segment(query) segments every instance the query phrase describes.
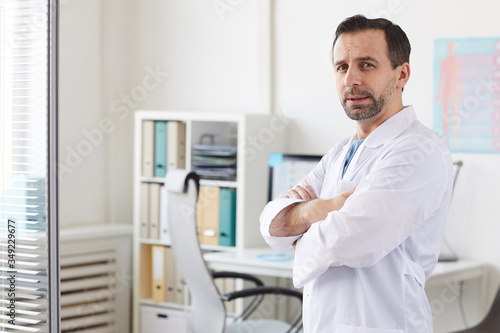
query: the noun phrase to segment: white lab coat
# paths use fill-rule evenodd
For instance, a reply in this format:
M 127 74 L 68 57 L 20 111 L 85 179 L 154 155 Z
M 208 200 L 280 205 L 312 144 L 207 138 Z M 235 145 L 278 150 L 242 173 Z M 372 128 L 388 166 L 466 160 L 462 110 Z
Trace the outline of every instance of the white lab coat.
M 326 199 L 355 187 L 355 191 L 339 211 L 330 212 L 326 219 L 313 224 L 307 232 L 297 237 L 270 237 L 269 230 L 270 221 L 284 208 L 292 203 L 302 201 L 288 197 L 288 191 L 267 205 L 261 215 L 261 233 L 274 250 L 288 250 L 297 239 L 293 271 L 293 283 L 297 288 L 304 287 L 303 320 L 305 333 L 333 332 L 352 333 L 432 333 L 432 321 L 429 304 L 423 286 L 435 267 L 440 248 L 451 195 L 453 167 L 450 153 L 440 138 L 417 120 L 413 108 L 408 106 L 382 124 L 366 138 L 355 154 L 343 178 L 342 170 L 347 152 L 355 136 L 343 140 L 327 153 L 320 162 L 299 184 L 310 184 L 319 198 Z

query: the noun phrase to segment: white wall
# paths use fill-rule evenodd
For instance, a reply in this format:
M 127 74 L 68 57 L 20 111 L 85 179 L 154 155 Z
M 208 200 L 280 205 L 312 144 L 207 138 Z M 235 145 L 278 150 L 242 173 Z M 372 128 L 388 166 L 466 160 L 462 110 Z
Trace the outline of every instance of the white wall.
M 60 2 L 59 81 L 59 100 L 60 122 L 59 130 L 60 150 L 60 220 L 63 225 L 98 223 L 107 222 L 110 206 L 108 186 L 102 186 L 107 183 L 108 168 L 106 139 L 88 133 L 94 133 L 103 114 L 102 103 L 102 81 L 103 77 L 102 41 L 102 20 L 101 0 L 72 0 Z
M 169 75 L 164 81 L 149 92 L 146 99 L 139 106 L 144 109 L 157 109 L 255 112 L 257 84 L 257 29 L 256 25 L 257 1 L 241 1 L 229 10 L 214 8 L 212 1 L 194 0 L 175 1 L 147 0 L 138 2 L 137 11 L 137 42 L 135 50 L 138 54 L 135 82 L 141 82 L 148 67 L 153 68 L 157 66 Z
M 108 182 L 101 185 L 109 191 L 108 204 L 110 210 L 106 217 L 109 223 L 132 223 L 132 190 L 133 130 L 133 111 L 140 103 L 132 98 L 138 92 L 143 92 L 142 82 L 134 81 L 134 75 L 136 71 L 137 48 L 136 39 L 137 33 L 136 0 L 107 0 L 101 1 L 103 14 L 101 37 L 102 41 L 103 74 L 102 89 L 104 95 L 102 109 L 101 121 L 105 121 L 110 124 L 108 133 L 106 133 L 108 154 L 106 173 Z
M 68 0 L 60 1 L 59 44 L 59 59 L 60 157 L 60 220 L 63 227 L 101 223 L 132 223 L 132 174 L 133 104 L 123 96 L 129 95 L 133 86 L 133 77 L 137 46 L 135 35 L 136 20 L 134 15 L 135 1 L 119 0 Z

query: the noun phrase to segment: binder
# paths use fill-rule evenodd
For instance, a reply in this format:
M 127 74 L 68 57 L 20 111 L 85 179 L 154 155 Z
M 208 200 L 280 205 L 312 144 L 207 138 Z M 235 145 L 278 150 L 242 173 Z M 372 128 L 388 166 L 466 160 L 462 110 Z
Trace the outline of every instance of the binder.
M 158 302 L 166 302 L 166 278 L 167 274 L 166 267 L 166 249 L 164 246 L 156 245 L 151 246 L 152 252 L 152 293 L 153 301 Z
M 159 214 L 160 206 L 159 208 L 160 200 L 160 189 L 161 185 L 157 183 L 150 183 L 149 186 L 149 239 L 159 240 Z
M 149 177 L 154 177 L 154 137 L 155 133 L 154 130 L 155 122 L 151 120 L 144 120 L 142 124 L 142 176 Z
M 184 304 L 184 285 L 182 282 L 183 277 L 181 271 L 177 265 L 177 263 L 175 263 L 175 270 L 174 268 L 175 274 L 175 303 L 180 304 Z
M 154 138 L 154 177 L 165 177 L 167 169 L 167 121 L 155 121 Z
M 139 273 L 140 285 L 139 289 L 140 293 L 140 299 L 152 299 L 152 280 L 153 282 L 152 275 L 152 254 L 151 245 L 147 244 L 140 244 L 140 261 L 139 265 L 140 265 Z
M 171 248 L 167 246 L 166 251 L 166 263 L 167 267 L 166 280 L 166 302 L 175 303 L 176 299 L 176 272 L 177 266 L 173 252 Z
M 160 202 L 159 225 L 159 240 L 168 244 L 170 243 L 170 237 L 168 221 L 168 202 L 167 198 L 168 194 L 167 188 L 165 186 L 161 186 L 160 193 Z
M 224 282 L 224 294 L 230 293 L 235 291 L 236 289 L 235 284 L 235 280 L 237 279 L 230 278 L 226 278 Z M 226 310 L 226 312 L 230 314 L 234 314 L 235 310 L 235 302 L 234 300 L 229 302 L 225 302 Z
M 221 188 L 220 191 L 219 219 L 219 245 L 224 246 L 235 246 L 236 234 L 236 191 L 233 189 L 225 188 Z
M 185 169 L 186 134 L 186 124 L 182 122 L 174 121 L 169 121 L 167 124 L 167 170 L 176 169 Z
M 141 190 L 140 213 L 140 236 L 143 240 L 149 238 L 149 183 L 141 183 Z
M 216 187 L 200 186 L 200 189 L 197 204 L 197 214 L 196 218 L 197 220 L 198 234 L 200 243 L 210 245 L 219 245 L 219 212 L 220 188 Z

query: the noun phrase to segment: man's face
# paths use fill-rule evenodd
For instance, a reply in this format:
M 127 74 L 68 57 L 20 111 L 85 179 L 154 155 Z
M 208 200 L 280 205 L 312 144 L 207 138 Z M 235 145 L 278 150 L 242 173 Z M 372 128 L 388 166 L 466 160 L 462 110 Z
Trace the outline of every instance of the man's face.
M 333 54 L 335 78 L 337 90 L 344 109 L 349 118 L 361 121 L 371 119 L 392 106 L 397 82 L 397 70 L 393 69 L 388 54 L 384 30 L 370 29 L 364 31 L 344 33 L 340 36 L 336 43 Z

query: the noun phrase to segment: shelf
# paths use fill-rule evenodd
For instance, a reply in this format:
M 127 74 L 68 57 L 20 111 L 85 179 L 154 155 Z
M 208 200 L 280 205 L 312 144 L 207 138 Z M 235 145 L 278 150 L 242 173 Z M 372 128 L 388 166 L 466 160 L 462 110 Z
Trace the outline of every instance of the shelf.
M 201 244 L 201 248 L 202 250 L 211 251 L 225 251 L 225 252 L 229 251 L 229 252 L 238 250 L 237 249 L 237 248 L 233 246 L 227 246 L 213 245 Z
M 165 180 L 165 178 L 163 177 L 141 177 L 140 180 L 141 182 L 158 183 L 164 184 Z
M 260 233 L 259 226 L 259 216 L 267 201 L 267 193 L 268 171 L 267 162 L 270 152 L 284 152 L 286 131 L 283 127 L 274 126 L 279 119 L 276 115 L 255 114 L 169 111 L 157 111 L 150 110 L 135 112 L 134 129 L 134 232 L 136 236 L 134 240 L 134 333 L 139 333 L 140 315 L 140 305 L 149 305 L 175 309 L 183 309 L 185 305 L 169 302 L 155 302 L 151 291 L 153 271 L 152 256 L 151 251 L 155 245 L 169 247 L 171 243 L 147 237 L 161 237 L 156 233 L 161 227 L 161 223 L 151 224 L 152 228 L 143 228 L 149 224 L 140 222 L 159 221 L 157 203 L 153 209 L 150 202 L 161 202 L 157 184 L 164 185 L 165 177 L 152 177 L 150 161 L 154 161 L 151 145 L 155 138 L 151 134 L 151 121 L 156 125 L 158 121 L 173 121 L 185 123 L 185 165 L 187 170 L 193 170 L 192 150 L 194 145 L 199 144 L 206 133 L 215 134 L 214 144 L 237 146 L 236 161 L 236 180 L 200 179 L 200 185 L 204 187 L 218 187 L 222 189 L 231 189 L 231 195 L 225 190 L 225 198 L 233 198 L 230 207 L 235 203 L 236 211 L 235 226 L 227 230 L 234 230 L 234 240 L 229 243 L 220 242 L 227 239 L 226 234 L 222 232 L 216 223 L 216 227 L 203 225 L 204 221 L 216 221 L 215 215 L 211 215 L 209 220 L 204 214 L 199 232 L 205 235 L 202 228 L 213 229 L 215 237 L 205 242 L 215 244 L 236 244 L 231 246 L 201 244 L 202 251 L 217 251 L 234 252 L 245 249 L 266 246 Z M 204 196 L 205 200 L 213 207 L 217 207 L 212 200 L 210 196 Z M 167 281 L 180 281 L 176 275 L 172 280 L 167 277 Z M 213 198 L 219 198 L 217 193 Z
M 201 244 L 200 246 L 202 250 L 209 251 L 221 251 L 228 252 L 237 251 L 236 247 L 231 246 L 209 245 L 205 244 Z M 170 246 L 170 242 L 165 242 L 158 240 L 145 239 L 141 239 L 139 240 L 140 244 L 149 245 L 153 245 Z
M 215 180 L 203 179 L 200 180 L 200 185 L 203 186 L 212 186 L 230 188 L 236 188 L 238 187 L 238 183 L 239 182 L 235 181 Z
M 170 243 L 168 242 L 163 241 L 159 240 L 149 239 L 144 239 L 142 238 L 138 241 L 142 244 L 157 245 L 170 246 Z
M 139 301 L 140 305 L 146 305 L 162 307 L 175 309 L 184 310 L 185 310 L 185 306 L 180 304 L 174 303 L 160 302 L 156 302 L 151 299 L 142 299 Z
M 230 188 L 237 188 L 238 186 L 238 182 L 236 181 L 219 180 L 215 179 L 200 179 L 200 185 L 205 186 L 212 186 Z M 150 183 L 157 183 L 164 184 L 165 180 L 165 178 L 155 177 L 141 177 L 140 180 L 141 182 Z

